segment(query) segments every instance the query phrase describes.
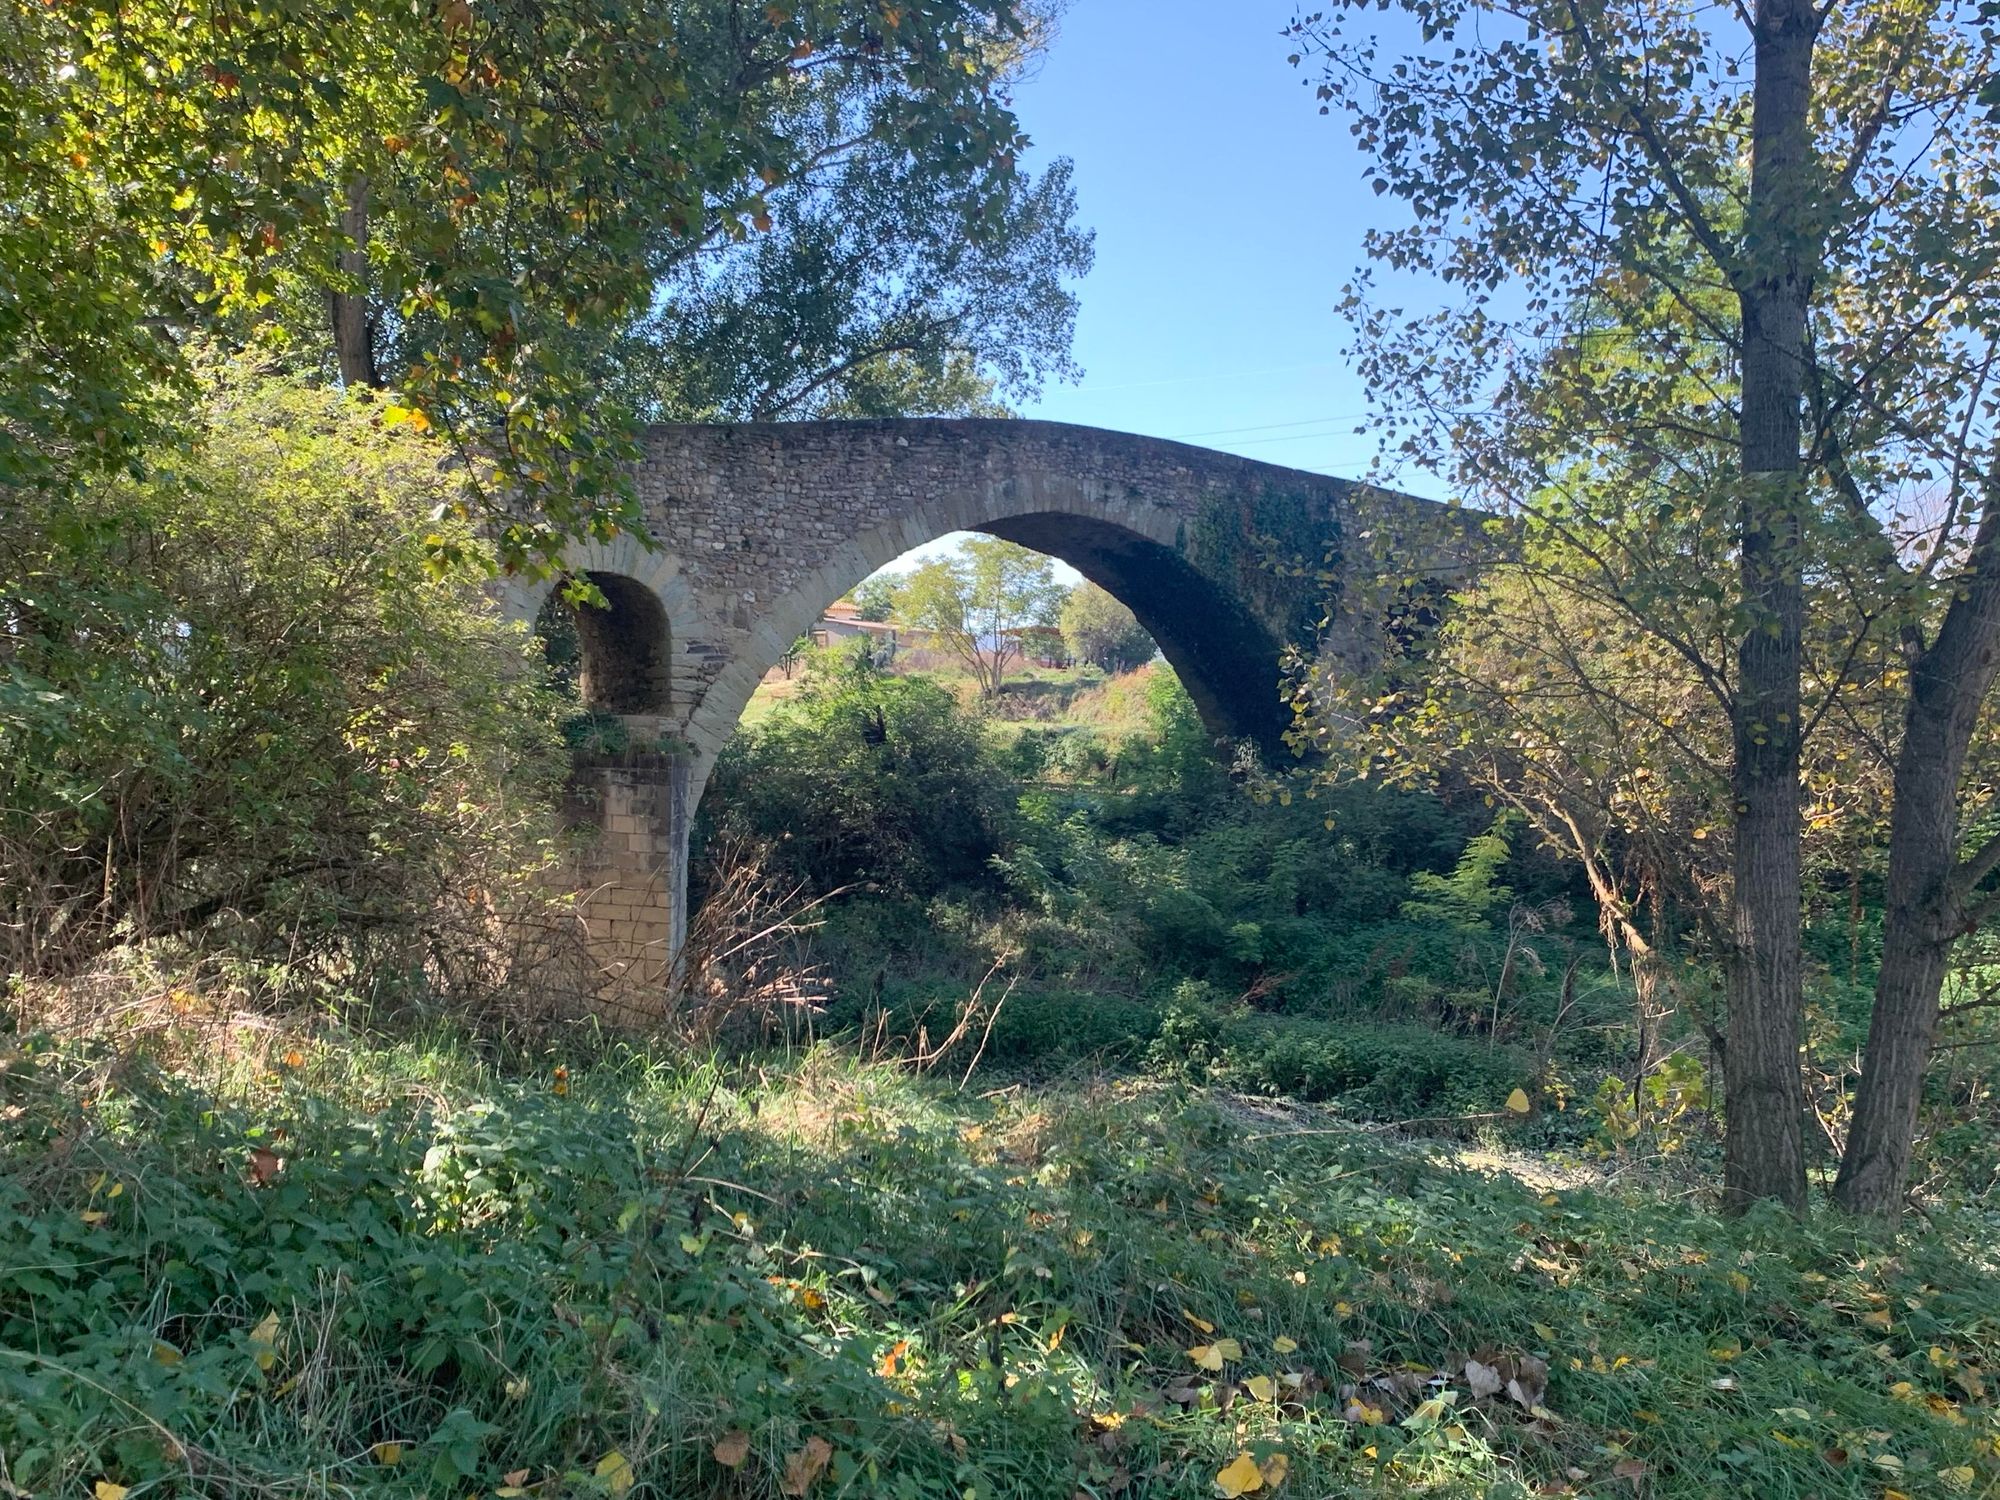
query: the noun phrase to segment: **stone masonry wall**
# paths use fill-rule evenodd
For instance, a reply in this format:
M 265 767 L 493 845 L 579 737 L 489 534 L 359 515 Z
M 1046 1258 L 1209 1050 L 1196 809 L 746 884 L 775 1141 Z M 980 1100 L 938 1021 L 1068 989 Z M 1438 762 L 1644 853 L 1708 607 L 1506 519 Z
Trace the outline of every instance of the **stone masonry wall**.
M 687 835 L 689 768 L 686 758 L 649 754 L 631 754 L 605 759 L 580 758 L 572 774 L 566 813 L 570 822 L 596 830 L 563 872 L 575 897 L 596 974 L 595 990 L 605 1009 L 637 1021 L 658 1014 L 668 990 L 673 962 L 682 941 Z

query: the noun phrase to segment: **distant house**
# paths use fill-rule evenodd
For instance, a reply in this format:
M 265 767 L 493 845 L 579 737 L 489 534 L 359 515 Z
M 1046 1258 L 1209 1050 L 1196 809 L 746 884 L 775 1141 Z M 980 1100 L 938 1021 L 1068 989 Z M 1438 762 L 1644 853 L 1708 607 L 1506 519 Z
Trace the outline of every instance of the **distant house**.
M 1060 630 L 1053 626 L 1032 625 L 1004 630 L 1001 634 L 1012 642 L 1014 652 L 1023 660 L 1045 668 L 1066 668 L 1073 664 Z M 990 650 L 990 643 L 983 643 Z
M 829 606 L 810 632 L 814 644 L 824 646 L 842 640 L 866 637 L 873 639 L 877 657 L 885 660 L 894 656 L 899 640 L 898 627 L 891 622 L 866 620 L 860 617 L 858 607 L 852 601 L 842 599 Z

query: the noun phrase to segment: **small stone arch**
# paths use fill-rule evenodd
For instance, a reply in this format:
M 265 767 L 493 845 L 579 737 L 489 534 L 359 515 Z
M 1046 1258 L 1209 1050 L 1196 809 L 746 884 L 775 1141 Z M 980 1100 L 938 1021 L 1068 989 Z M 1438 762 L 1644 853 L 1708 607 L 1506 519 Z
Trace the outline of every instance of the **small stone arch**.
M 673 711 L 671 625 L 660 597 L 627 575 L 591 570 L 583 574 L 604 602 L 570 606 L 580 655 L 578 681 L 583 706 L 590 712 L 626 716 L 666 716 Z
M 647 547 L 631 536 L 572 548 L 566 557 L 569 572 L 538 578 L 510 578 L 498 585 L 498 601 L 504 616 L 532 629 L 571 579 L 580 575 L 594 584 L 606 603 L 574 610 L 580 660 L 580 689 L 586 707 L 594 712 L 673 725 L 683 719 L 696 692 L 697 667 L 691 660 L 696 607 L 675 555 Z

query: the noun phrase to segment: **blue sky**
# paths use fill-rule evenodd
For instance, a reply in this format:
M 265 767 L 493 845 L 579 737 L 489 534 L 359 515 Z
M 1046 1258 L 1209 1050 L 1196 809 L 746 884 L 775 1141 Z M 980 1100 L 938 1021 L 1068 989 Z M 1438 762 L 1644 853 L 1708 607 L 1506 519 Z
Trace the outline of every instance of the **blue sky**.
M 1341 287 L 1361 255 L 1361 234 L 1377 208 L 1343 118 L 1323 115 L 1281 32 L 1295 10 L 1290 0 L 1071 0 L 1053 45 L 1014 97 L 1017 111 L 1034 144 L 1030 166 L 1064 155 L 1074 160 L 1080 221 L 1096 230 L 1096 267 L 1082 282 L 1074 353 L 1085 374 L 1077 384 L 1052 385 L 1020 414 L 1190 441 L 1272 462 L 1350 477 L 1362 476 L 1375 452 L 1373 438 L 1353 432 L 1366 419 L 1366 394 L 1346 364 L 1348 330 L 1336 310 Z
M 1281 32 L 1295 8 L 1285 0 L 1071 0 L 1052 48 L 1016 95 L 1017 112 L 1036 146 L 1031 161 L 1064 154 L 1074 160 L 1080 219 L 1097 233 L 1097 266 L 1082 283 L 1075 353 L 1086 374 L 1080 384 L 1051 387 L 1022 414 L 1178 438 L 1289 465 L 1340 474 L 1360 474 L 1373 452 L 1372 441 L 1351 431 L 1366 411 L 1365 395 L 1345 364 L 1347 332 L 1335 309 L 1373 206 L 1343 119 L 1322 116 Z

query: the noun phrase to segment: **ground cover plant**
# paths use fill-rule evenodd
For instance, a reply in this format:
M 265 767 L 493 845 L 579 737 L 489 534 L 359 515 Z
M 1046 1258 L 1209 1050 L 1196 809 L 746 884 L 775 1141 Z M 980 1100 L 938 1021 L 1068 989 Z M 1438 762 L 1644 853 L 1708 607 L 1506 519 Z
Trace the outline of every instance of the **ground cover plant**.
M 1579 1172 L 1474 1170 L 1509 1158 L 1378 1136 L 1315 1111 L 1154 1081 L 1074 1077 L 1056 1086 L 968 1087 L 827 1045 L 730 1063 L 573 1038 L 526 1053 L 446 1032 L 397 1038 L 233 1022 L 184 992 L 97 1038 L 11 1037 L 0 1077 L 0 1478 L 13 1494 L 947 1495 L 1530 1494 L 1936 1497 L 1995 1493 L 2000 1289 L 1990 1216 L 1945 1211 L 1902 1237 L 1763 1214 L 1728 1222 L 1682 1197 Z

